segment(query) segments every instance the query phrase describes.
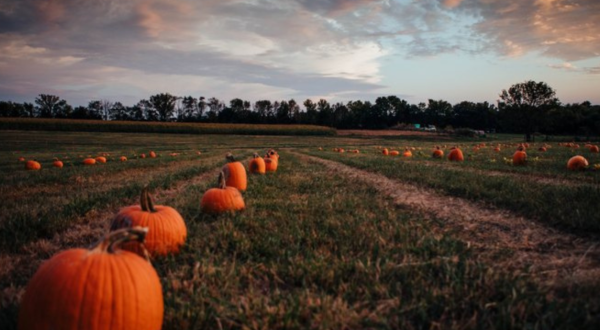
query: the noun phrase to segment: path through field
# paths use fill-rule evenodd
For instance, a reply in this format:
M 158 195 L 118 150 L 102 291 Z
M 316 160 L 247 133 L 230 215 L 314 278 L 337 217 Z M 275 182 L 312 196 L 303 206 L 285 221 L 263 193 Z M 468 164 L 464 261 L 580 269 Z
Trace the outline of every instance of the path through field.
M 500 268 L 518 270 L 530 267 L 530 275 L 552 286 L 562 286 L 573 283 L 595 282 L 600 276 L 600 244 L 596 241 L 561 232 L 504 210 L 492 209 L 487 206 L 456 197 L 442 195 L 432 190 L 390 179 L 382 175 L 358 169 L 333 161 L 311 156 L 297 154 L 303 159 L 325 165 L 331 172 L 370 184 L 382 194 L 391 198 L 397 204 L 410 209 L 423 212 L 441 220 L 440 230 L 450 231 L 478 250 L 482 258 Z M 508 256 L 498 258 L 498 252 L 503 250 L 511 252 Z

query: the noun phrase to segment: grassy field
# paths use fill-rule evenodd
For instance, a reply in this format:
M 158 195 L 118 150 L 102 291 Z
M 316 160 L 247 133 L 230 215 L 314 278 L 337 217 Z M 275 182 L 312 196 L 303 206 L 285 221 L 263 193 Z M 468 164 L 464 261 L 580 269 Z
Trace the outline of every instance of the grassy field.
M 134 204 L 142 187 L 149 186 L 158 204 L 171 205 L 182 214 L 188 229 L 188 239 L 181 254 L 152 261 L 161 278 L 165 304 L 164 329 L 232 328 L 237 329 L 345 329 L 370 328 L 393 329 L 592 329 L 600 326 L 600 250 L 598 243 L 600 236 L 600 171 L 568 172 L 565 163 L 574 154 L 583 154 L 592 165 L 600 163 L 600 156 L 583 149 L 566 148 L 554 142 L 546 153 L 537 153 L 538 143 L 528 150 L 530 161 L 526 167 L 515 167 L 504 161 L 514 153 L 517 141 L 499 136 L 487 144 L 503 144 L 499 154 L 489 146 L 474 151 L 475 140 L 435 141 L 436 137 L 403 138 L 304 136 L 265 136 L 74 132 L 0 131 L 0 197 L 3 204 L 0 223 L 0 329 L 16 329 L 16 315 L 25 286 L 41 263 L 63 249 L 90 246 L 107 232 L 111 219 L 121 207 Z M 217 170 L 225 163 L 224 154 L 232 151 L 246 166 L 253 152 L 263 153 L 273 147 L 281 155 L 278 172 L 248 177 L 248 190 L 243 193 L 247 208 L 240 213 L 215 216 L 201 213 L 199 200 L 204 192 L 216 184 Z M 479 232 L 450 212 L 441 211 L 456 205 L 467 205 L 483 214 L 467 221 L 486 221 L 486 232 Z M 465 163 L 431 159 L 431 149 L 437 145 L 459 145 L 465 152 Z M 415 207 L 385 191 L 403 191 L 435 197 L 439 204 Z M 491 234 L 517 236 L 524 222 L 529 241 L 506 244 L 500 239 L 484 244 Z M 401 150 L 413 146 L 413 158 L 382 156 L 380 147 Z M 108 163 L 83 167 L 83 157 L 108 154 Z M 19 157 L 41 161 L 41 171 L 26 171 Z M 51 166 L 54 157 L 66 162 L 62 170 Z M 389 186 L 386 190 L 368 180 L 367 175 Z M 504 218 L 503 228 L 496 224 L 489 214 Z M 152 150 L 158 153 L 158 158 L 139 158 Z M 342 169 L 357 171 L 357 177 L 348 176 Z M 128 162 L 118 162 L 119 156 L 128 156 Z M 334 152 L 332 148 L 345 148 L 346 153 Z

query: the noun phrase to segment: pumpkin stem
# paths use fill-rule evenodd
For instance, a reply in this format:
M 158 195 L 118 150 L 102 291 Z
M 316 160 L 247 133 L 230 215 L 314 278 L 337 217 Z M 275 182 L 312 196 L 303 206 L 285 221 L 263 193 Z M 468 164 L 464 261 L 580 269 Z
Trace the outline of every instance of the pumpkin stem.
M 102 241 L 101 241 L 92 248 L 92 251 L 104 252 L 111 253 L 115 253 L 119 249 L 121 244 L 127 242 L 131 241 L 135 241 L 139 242 L 141 246 L 145 256 L 147 260 L 149 260 L 149 256 L 143 244 L 146 236 L 148 232 L 148 227 L 143 227 L 138 226 L 130 228 L 124 228 L 119 230 L 113 231 L 107 234 Z
M 226 182 L 226 176 L 223 170 L 219 173 L 218 180 L 218 186 L 220 189 L 224 189 L 227 187 Z
M 253 155 L 253 158 L 259 158 L 260 157 L 259 154 L 255 152 Z
M 140 204 L 143 212 L 151 212 L 153 213 L 157 211 L 154 207 L 154 204 L 150 195 L 148 191 L 148 187 L 144 187 L 141 193 L 140 200 Z
M 231 152 L 228 152 L 226 155 L 226 160 L 229 162 L 234 162 L 235 160 L 235 159 Z

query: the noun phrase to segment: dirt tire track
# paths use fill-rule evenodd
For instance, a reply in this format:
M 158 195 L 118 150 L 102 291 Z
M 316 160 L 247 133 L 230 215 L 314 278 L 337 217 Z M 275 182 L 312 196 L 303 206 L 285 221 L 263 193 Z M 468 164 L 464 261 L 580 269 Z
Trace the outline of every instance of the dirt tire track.
M 443 234 L 448 233 L 459 238 L 475 249 L 479 257 L 495 267 L 519 272 L 528 267 L 526 274 L 549 286 L 560 287 L 571 284 L 588 283 L 600 283 L 600 242 L 556 230 L 504 210 L 493 209 L 487 206 L 460 198 L 442 195 L 434 191 L 403 182 L 390 179 L 382 175 L 354 168 L 337 162 L 289 151 L 302 159 L 324 165 L 331 172 L 371 185 L 382 194 L 391 198 L 395 204 L 443 220 L 444 224 L 435 230 Z M 513 254 L 507 256 L 507 251 Z

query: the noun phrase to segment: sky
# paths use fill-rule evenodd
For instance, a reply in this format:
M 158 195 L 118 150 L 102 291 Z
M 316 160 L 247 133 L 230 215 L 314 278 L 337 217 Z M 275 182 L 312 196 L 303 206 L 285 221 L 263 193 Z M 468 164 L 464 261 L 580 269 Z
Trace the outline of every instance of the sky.
M 600 105 L 600 0 L 92 0 L 0 0 L 0 100 L 32 103 L 38 94 L 58 95 L 72 105 L 85 105 L 92 100 L 105 100 L 132 105 L 157 93 L 168 93 L 178 96 L 215 97 L 228 104 L 231 99 L 239 98 L 253 102 L 260 100 L 295 100 L 300 103 L 307 99 L 346 102 L 350 100 L 374 101 L 379 96 L 395 95 L 414 104 L 432 99 L 445 100 L 453 104 L 463 101 L 496 103 L 502 90 L 527 80 L 543 81 L 555 90 L 562 103 L 590 102 Z

